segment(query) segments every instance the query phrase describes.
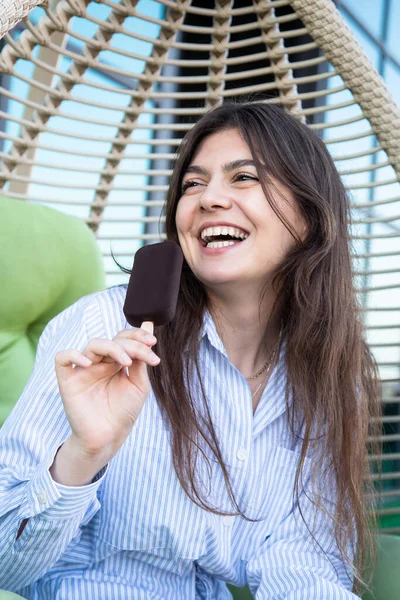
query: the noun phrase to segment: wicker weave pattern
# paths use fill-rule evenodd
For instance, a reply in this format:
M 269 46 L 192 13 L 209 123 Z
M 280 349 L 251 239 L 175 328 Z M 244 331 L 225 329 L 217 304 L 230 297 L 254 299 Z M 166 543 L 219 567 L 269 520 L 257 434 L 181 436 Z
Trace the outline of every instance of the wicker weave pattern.
M 19 22 L 36 6 L 46 1 L 47 0 L 0 0 L 0 39 Z
M 293 72 L 290 66 L 280 33 L 278 23 L 274 21 L 275 13 L 275 8 L 264 0 L 253 0 L 258 19 L 266 48 L 271 48 L 271 67 L 278 85 L 280 101 L 286 106 L 288 111 L 295 114 L 305 122 L 305 115 L 301 116 L 301 103 L 298 97 L 297 87 L 293 78 Z
M 352 91 L 354 98 L 360 105 L 371 124 L 382 146 L 386 151 L 389 158 L 398 175 L 400 175 L 400 112 L 378 73 L 369 62 L 367 57 L 344 22 L 334 4 L 325 0 L 290 0 L 293 7 L 306 26 L 313 38 L 323 50 L 326 57 L 336 68 L 345 83 Z
M 97 101 L 97 91 L 118 92 L 111 85 L 89 83 L 86 76 L 91 68 L 104 68 L 99 59 L 102 50 L 113 51 L 113 40 L 116 34 L 129 35 L 132 45 L 119 51 L 122 55 L 142 60 L 145 66 L 141 73 L 135 75 L 137 85 L 129 92 L 130 100 L 122 119 L 113 122 L 118 126 L 115 136 L 100 137 L 98 141 L 111 142 L 111 148 L 104 156 L 105 160 L 90 208 L 87 222 L 97 229 L 123 155 L 138 127 L 138 115 L 168 113 L 177 118 L 187 115 L 197 115 L 227 98 L 271 93 L 270 102 L 279 101 L 303 120 L 316 118 L 310 126 L 321 132 L 352 125 L 367 117 L 397 171 L 399 152 L 399 113 L 381 79 L 372 68 L 331 2 L 327 0 L 253 0 L 246 9 L 234 9 L 231 0 L 217 0 L 214 10 L 191 7 L 190 2 L 163 0 L 166 12 L 150 55 L 141 57 L 135 50 L 135 39 L 148 39 L 140 34 L 132 35 L 124 25 L 128 17 L 142 18 L 135 0 L 126 0 L 120 3 L 103 0 L 111 9 L 106 21 L 96 21 L 97 28 L 91 39 L 86 40 L 80 53 L 65 51 L 61 41 L 57 44 L 55 35 L 74 37 L 70 25 L 71 17 L 75 15 L 92 20 L 88 12 L 89 0 L 62 0 L 34 26 L 26 20 L 27 28 L 16 42 L 7 35 L 8 44 L 0 54 L 0 71 L 13 75 L 19 59 L 32 60 L 36 66 L 59 78 L 56 85 L 41 84 L 42 98 L 40 103 L 30 103 L 30 117 L 22 120 L 18 140 L 13 140 L 10 150 L 4 158 L 0 178 L 0 185 L 4 186 L 7 181 L 24 181 L 14 172 L 25 162 L 30 151 L 44 147 L 40 137 L 47 131 L 62 132 L 49 126 L 53 117 L 69 118 L 63 107 L 63 101 L 74 98 L 74 88 L 84 84 L 92 88 L 92 106 L 101 108 L 102 103 Z M 280 26 L 296 19 L 298 14 L 323 50 L 319 57 L 297 60 L 296 55 L 315 49 L 317 44 L 311 41 L 293 47 L 286 44 L 287 39 L 307 33 L 305 28 L 283 33 Z M 196 100 L 197 108 L 185 109 L 171 107 L 167 110 L 145 108 L 146 101 L 164 102 L 165 96 L 157 84 L 180 85 L 182 89 L 167 95 L 174 102 Z M 32 58 L 33 49 L 38 45 L 71 58 L 68 70 L 47 66 L 44 61 Z M 345 86 L 327 86 L 337 71 L 353 93 L 353 100 L 328 102 L 318 106 L 318 101 L 336 97 Z M 341 108 L 358 106 L 364 110 L 362 114 L 343 120 L 338 119 L 320 124 L 316 116 L 340 113 Z M 165 140 L 168 161 L 179 140 L 175 133 L 187 131 L 191 124 L 174 122 L 168 129 L 171 133 Z M 207 75 L 177 76 L 165 75 L 164 67 L 185 68 L 192 64 L 207 70 Z M 181 44 L 177 36 L 178 30 L 195 34 L 207 32 L 211 43 Z M 172 51 L 179 52 L 182 48 L 209 53 L 209 59 L 172 59 Z M 299 68 L 319 68 L 328 57 L 336 71 L 318 73 L 306 77 L 297 75 Z M 213 17 L 209 28 L 183 24 L 185 14 Z M 327 144 L 340 143 L 371 135 L 372 129 L 360 133 L 338 136 L 333 140 L 327 135 Z M 253 55 L 263 67 L 248 65 L 247 48 L 256 42 L 265 49 Z M 253 15 L 253 23 L 238 26 L 233 20 L 240 14 Z M 291 4 L 298 13 L 276 17 L 276 10 Z M 107 67 L 109 73 L 131 78 L 133 74 L 123 68 Z M 367 173 L 370 167 L 341 169 L 344 175 Z M 340 161 L 355 159 L 372 153 L 367 149 L 362 153 L 339 156 Z M 249 37 L 244 41 L 234 41 L 234 35 L 249 31 Z M 350 189 L 366 189 L 377 184 L 349 184 Z M 106 122 L 85 116 L 83 122 L 102 125 Z M 311 92 L 302 91 L 301 86 L 312 83 L 317 88 Z M 154 147 L 148 158 L 159 156 L 156 142 L 150 142 Z M 316 101 L 316 107 L 304 108 L 303 103 L 311 99 Z M 187 91 L 194 82 L 205 91 Z M 251 77 L 261 82 L 248 85 L 246 79 Z M 118 106 L 108 105 L 110 114 L 115 114 Z M 344 38 L 336 39 L 336 31 L 342 31 Z M 31 79 L 31 86 L 38 87 L 37 80 Z M 260 34 L 253 36 L 257 26 Z M 84 99 L 78 100 L 84 109 Z
M 32 28 L 23 32 L 17 46 L 18 52 L 14 46 L 6 46 L 3 52 L 3 72 L 12 73 L 14 64 L 20 56 L 28 60 L 39 39 L 42 44 L 51 43 L 51 34 L 59 28 L 67 29 L 70 20 L 74 14 L 73 8 L 68 2 L 61 2 L 57 7 L 57 11 L 52 19 L 46 17 L 37 29 Z M 69 80 L 61 82 L 60 87 L 46 97 L 45 101 L 50 110 L 39 110 L 34 112 L 32 116 L 32 123 L 27 123 L 26 127 L 21 131 L 21 143 L 13 144 L 8 158 L 4 160 L 4 172 L 9 174 L 14 170 L 19 161 L 21 161 L 35 141 L 40 132 L 44 131 L 45 126 L 51 115 L 57 114 L 57 110 L 63 99 L 69 92 Z M 79 67 L 74 72 L 75 77 L 80 78 Z M 82 1 L 79 8 L 84 11 L 86 2 Z M 4 184 L 6 180 L 4 176 L 0 181 L 0 186 Z
M 231 18 L 230 10 L 233 4 L 233 0 L 216 0 L 216 14 L 214 17 L 213 47 L 211 51 L 211 58 L 210 75 L 208 85 L 208 91 L 206 103 L 206 108 L 211 109 L 222 103 L 222 93 L 225 87 L 227 48 Z
M 184 13 L 189 4 L 189 0 L 177 0 L 176 9 L 167 9 L 166 22 L 161 29 L 159 37 L 162 43 L 160 46 L 153 46 L 153 51 L 151 57 L 154 62 L 147 64 L 142 79 L 139 83 L 137 93 L 131 100 L 127 111 L 125 111 L 122 121 L 118 128 L 116 137 L 117 141 L 112 144 L 112 150 L 113 158 L 106 161 L 107 174 L 102 174 L 100 180 L 100 185 L 105 188 L 96 190 L 95 202 L 102 204 L 107 200 L 107 194 L 122 155 L 126 148 L 126 143 L 121 144 L 119 139 L 128 140 L 138 123 L 138 119 L 143 110 L 145 103 L 150 96 L 153 90 L 153 86 L 159 75 L 166 58 L 167 52 L 178 31 L 183 19 Z M 91 221 L 95 226 L 94 229 L 97 228 L 97 222 L 93 222 L 93 216 L 101 217 L 102 211 L 102 207 L 96 207 L 90 213 Z M 119 158 L 114 158 L 116 154 Z

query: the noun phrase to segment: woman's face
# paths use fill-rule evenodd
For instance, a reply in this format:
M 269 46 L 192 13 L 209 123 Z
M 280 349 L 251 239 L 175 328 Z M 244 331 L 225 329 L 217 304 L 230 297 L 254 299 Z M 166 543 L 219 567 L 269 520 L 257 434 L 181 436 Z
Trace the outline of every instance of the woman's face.
M 205 286 L 217 291 L 219 286 L 229 283 L 245 284 L 249 283 L 262 284 L 267 281 L 296 242 L 269 205 L 261 187 L 249 148 L 235 129 L 215 133 L 204 139 L 183 177 L 182 190 L 176 213 L 176 225 L 180 244 L 186 260 L 194 274 Z M 280 194 L 272 188 L 270 192 L 278 206 L 301 238 L 305 235 L 305 222 L 296 210 L 296 204 L 290 191 L 272 178 Z

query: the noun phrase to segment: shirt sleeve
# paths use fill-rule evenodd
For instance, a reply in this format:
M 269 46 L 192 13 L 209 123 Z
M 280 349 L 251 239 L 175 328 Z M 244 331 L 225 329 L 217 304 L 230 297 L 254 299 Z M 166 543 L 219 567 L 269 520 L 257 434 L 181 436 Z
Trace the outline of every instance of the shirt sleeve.
M 34 582 L 46 573 L 59 559 L 72 539 L 79 539 L 82 526 L 90 521 L 100 507 L 97 497 L 97 490 L 105 476 L 107 466 L 100 472 L 89 485 L 79 487 L 65 486 L 55 483 L 50 476 L 49 470 L 58 449 L 71 433 L 59 392 L 55 370 L 55 353 L 70 348 L 82 350 L 90 338 L 104 336 L 99 306 L 94 294 L 82 299 L 61 313 L 47 325 L 40 339 L 33 372 L 19 400 L 0 431 L 0 572 L 0 589 L 16 591 Z M 17 533 L 24 518 L 29 520 L 21 535 L 17 538 Z
M 333 520 L 320 509 L 317 510 L 311 500 L 311 494 L 308 486 L 309 476 L 303 471 L 307 495 L 302 492 L 299 499 L 302 512 L 307 526 L 301 518 L 299 507 L 296 503 L 292 510 L 266 539 L 255 555 L 251 557 L 247 565 L 247 574 L 249 586 L 256 600 L 309 600 L 314 597 L 320 600 L 359 600 L 359 596 L 351 592 L 353 586 L 352 575 L 348 574 L 349 567 L 345 565 L 340 555 L 334 536 Z M 330 512 L 334 506 L 331 493 L 323 499 Z M 352 551 L 348 548 L 349 557 L 354 558 Z M 309 530 L 314 534 L 314 541 Z

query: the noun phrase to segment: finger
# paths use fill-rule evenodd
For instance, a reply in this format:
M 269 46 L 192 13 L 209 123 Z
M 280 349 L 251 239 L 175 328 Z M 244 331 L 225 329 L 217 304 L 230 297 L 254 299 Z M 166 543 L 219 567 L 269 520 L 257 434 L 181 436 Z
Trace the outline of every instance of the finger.
M 143 391 L 146 390 L 146 397 L 148 392 L 149 386 L 149 376 L 147 366 L 155 366 L 161 361 L 157 356 L 157 362 L 152 363 L 139 360 L 133 360 L 132 365 L 122 370 L 125 371 L 126 375 L 131 383 L 136 386 Z
M 160 363 L 160 358 L 146 345 L 141 342 L 135 340 L 131 340 L 126 338 L 115 338 L 115 343 L 119 345 L 132 360 L 136 361 L 138 360 L 144 362 L 152 367 Z
M 87 367 L 92 365 L 92 361 L 77 350 L 65 350 L 67 351 L 62 351 L 56 354 L 55 358 L 56 366 L 61 367 L 73 367 L 74 365 L 82 367 Z
M 126 374 L 131 383 L 148 392 L 149 386 L 149 378 L 147 369 L 147 365 L 154 367 L 160 363 L 160 358 L 152 351 L 148 348 L 147 356 L 147 360 L 134 360 L 131 366 L 126 368 Z M 128 353 L 130 350 L 129 345 L 132 343 L 131 340 L 123 340 L 124 347 Z
M 119 344 L 113 341 L 104 339 L 91 339 L 82 354 L 91 360 L 92 360 L 93 364 L 97 364 L 101 361 L 111 363 L 116 362 L 124 366 L 129 366 L 131 363 L 131 358 L 124 351 Z
M 157 338 L 152 334 L 148 332 L 141 328 L 135 328 L 133 329 L 129 329 L 120 331 L 113 339 L 114 340 L 121 338 L 135 339 L 142 342 L 149 346 L 154 346 L 157 342 Z

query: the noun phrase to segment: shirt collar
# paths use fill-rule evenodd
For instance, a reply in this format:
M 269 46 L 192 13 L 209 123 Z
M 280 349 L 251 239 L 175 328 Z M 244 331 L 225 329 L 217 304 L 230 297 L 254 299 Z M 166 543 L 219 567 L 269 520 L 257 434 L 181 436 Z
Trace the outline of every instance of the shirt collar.
M 225 356 L 227 357 L 227 353 L 220 337 L 217 331 L 216 326 L 212 317 L 207 307 L 204 312 L 203 320 L 203 324 L 200 333 L 200 341 L 206 336 L 211 345 Z M 282 356 L 284 355 L 286 347 L 286 339 L 284 336 L 281 341 L 281 347 L 279 356 L 277 362 L 281 362 Z
M 207 337 L 210 344 L 222 354 L 227 357 L 227 353 L 220 337 L 217 331 L 215 323 L 207 307 L 204 312 L 202 328 L 200 334 L 200 340 Z

